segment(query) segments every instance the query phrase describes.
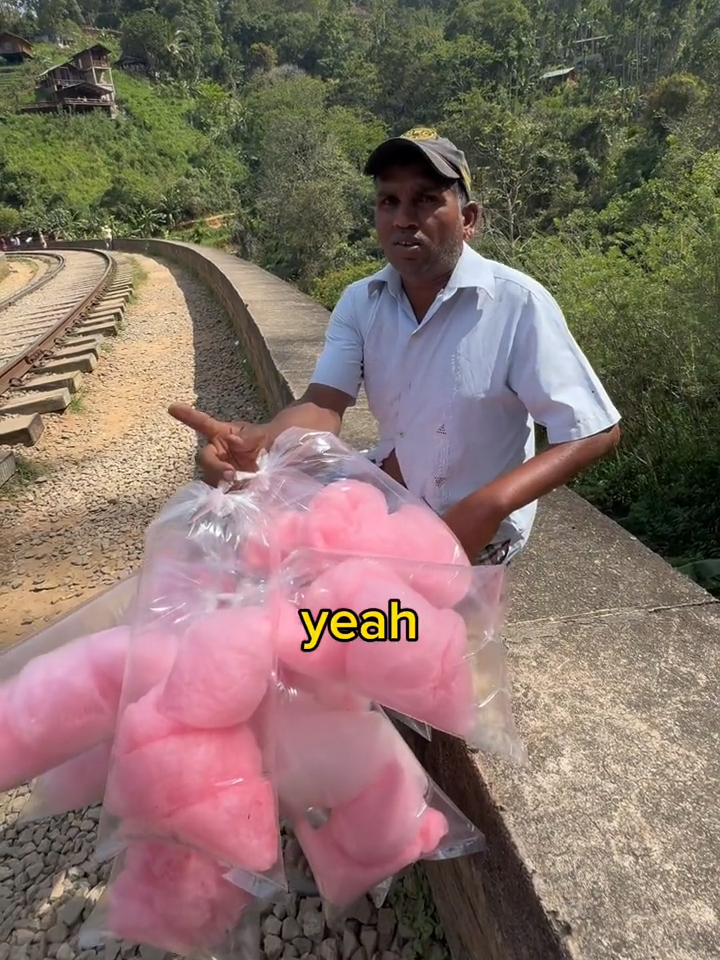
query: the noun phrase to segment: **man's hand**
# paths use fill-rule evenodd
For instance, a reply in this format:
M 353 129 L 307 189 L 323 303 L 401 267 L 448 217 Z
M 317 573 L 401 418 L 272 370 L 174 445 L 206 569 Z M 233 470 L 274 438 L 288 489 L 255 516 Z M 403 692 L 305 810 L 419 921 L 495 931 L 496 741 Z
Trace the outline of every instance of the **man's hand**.
M 471 562 L 490 544 L 505 517 L 502 507 L 491 495 L 484 496 L 482 489 L 457 503 L 442 515 L 442 519 L 457 537 Z
M 256 425 L 241 421 L 231 423 L 218 421 L 186 404 L 175 403 L 170 405 L 168 412 L 176 419 L 207 439 L 207 445 L 199 452 L 198 459 L 204 481 L 212 486 L 217 486 L 222 480 L 233 481 L 235 471 L 251 472 L 257 470 L 257 457 L 262 450 L 269 450 L 272 441 L 268 428 L 263 425 Z

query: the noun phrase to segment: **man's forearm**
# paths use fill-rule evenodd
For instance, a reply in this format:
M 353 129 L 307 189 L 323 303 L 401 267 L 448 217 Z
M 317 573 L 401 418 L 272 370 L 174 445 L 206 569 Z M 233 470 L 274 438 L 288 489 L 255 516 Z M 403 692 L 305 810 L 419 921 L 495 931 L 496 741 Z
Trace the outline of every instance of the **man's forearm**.
M 615 426 L 594 436 L 549 447 L 503 477 L 499 478 L 485 488 L 485 495 L 497 502 L 502 513 L 506 516 L 537 500 L 571 481 L 591 465 L 609 454 L 617 445 L 620 435 L 619 427 Z
M 620 428 L 616 426 L 592 437 L 550 447 L 503 476 L 472 493 L 448 510 L 443 517 L 458 537 L 471 558 L 488 545 L 502 523 L 509 515 L 569 482 L 593 463 L 610 453 L 619 442 Z
M 269 422 L 268 428 L 274 441 L 284 430 L 293 427 L 298 427 L 313 431 L 325 431 L 339 435 L 342 423 L 342 418 L 337 412 L 326 408 L 302 399 L 292 403 L 282 410 Z
M 286 429 L 296 427 L 312 431 L 330 432 L 339 435 L 345 410 L 353 403 L 353 397 L 335 388 L 323 384 L 311 383 L 303 395 L 278 413 L 267 426 L 272 442 Z

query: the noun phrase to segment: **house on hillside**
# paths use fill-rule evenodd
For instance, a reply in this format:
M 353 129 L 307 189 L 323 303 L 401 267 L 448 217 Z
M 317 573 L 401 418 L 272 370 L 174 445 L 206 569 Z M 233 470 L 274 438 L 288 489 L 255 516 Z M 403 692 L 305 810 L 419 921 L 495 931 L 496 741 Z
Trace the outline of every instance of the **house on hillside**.
M 21 65 L 27 61 L 33 59 L 33 47 L 29 42 L 23 38 L 8 32 L 0 31 L 0 65 L 5 65 L 12 66 Z
M 546 90 L 550 90 L 562 84 L 572 84 L 577 82 L 578 71 L 576 67 L 562 67 L 546 72 L 539 78 L 542 85 Z
M 85 80 L 103 86 L 108 86 L 113 89 L 109 59 L 110 49 L 101 44 L 96 44 L 88 48 L 81 50 L 72 57 L 70 62 L 83 72 Z
M 38 78 L 36 90 L 38 100 L 21 108 L 21 112 L 87 112 L 100 109 L 107 112 L 112 116 L 116 114 L 115 92 L 108 55 L 111 51 L 100 43 L 77 52 L 70 60 L 52 67 L 42 73 Z

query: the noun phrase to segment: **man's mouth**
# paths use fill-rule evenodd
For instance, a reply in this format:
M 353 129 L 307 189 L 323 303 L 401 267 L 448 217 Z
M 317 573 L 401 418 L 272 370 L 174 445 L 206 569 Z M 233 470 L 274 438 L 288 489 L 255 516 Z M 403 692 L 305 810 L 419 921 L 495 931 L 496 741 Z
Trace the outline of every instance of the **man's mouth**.
M 418 250 L 422 247 L 419 241 L 409 240 L 404 241 L 397 241 L 393 244 L 403 249 L 412 250 Z

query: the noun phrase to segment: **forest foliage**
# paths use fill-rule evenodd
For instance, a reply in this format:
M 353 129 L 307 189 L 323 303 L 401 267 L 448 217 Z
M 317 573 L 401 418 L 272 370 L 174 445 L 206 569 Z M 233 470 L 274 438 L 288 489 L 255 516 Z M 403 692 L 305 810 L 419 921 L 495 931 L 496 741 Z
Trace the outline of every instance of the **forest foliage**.
M 720 557 L 720 124 L 720 1 L 712 0 L 301 0 L 0 0 L 0 25 L 24 35 L 86 44 L 88 33 L 149 62 L 154 80 L 138 80 L 114 71 L 120 110 L 119 118 L 23 116 L 13 112 L 36 72 L 69 53 L 40 42 L 34 65 L 0 73 L 0 229 L 60 225 L 68 235 L 89 235 L 107 218 L 126 236 L 177 233 L 185 223 L 222 213 L 228 238 L 240 252 L 333 306 L 345 284 L 376 269 L 381 257 L 372 226 L 371 194 L 362 170 L 364 157 L 385 136 L 418 124 L 435 126 L 465 149 L 484 214 L 478 250 L 534 274 L 557 297 L 576 336 L 603 378 L 624 416 L 624 440 L 618 454 L 585 476 L 580 490 L 675 563 Z M 563 66 L 577 69 L 569 82 L 552 83 L 542 75 Z M 212 233 L 201 223 L 181 234 L 207 242 Z

